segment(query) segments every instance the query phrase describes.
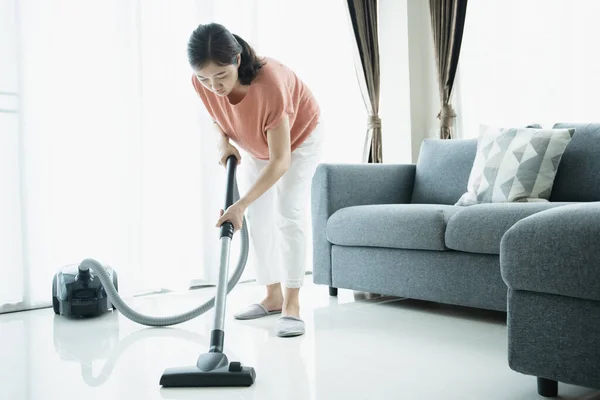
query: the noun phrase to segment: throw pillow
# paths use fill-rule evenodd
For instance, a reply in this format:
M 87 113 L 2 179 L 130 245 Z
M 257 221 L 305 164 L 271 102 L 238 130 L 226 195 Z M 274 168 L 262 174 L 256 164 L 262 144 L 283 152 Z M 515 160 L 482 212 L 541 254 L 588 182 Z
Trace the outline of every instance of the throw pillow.
M 507 128 L 495 128 L 483 125 L 480 128 L 476 155 L 468 182 L 467 192 L 462 195 L 455 205 L 466 206 L 480 203 L 548 201 L 561 158 L 575 131 L 574 129 Z

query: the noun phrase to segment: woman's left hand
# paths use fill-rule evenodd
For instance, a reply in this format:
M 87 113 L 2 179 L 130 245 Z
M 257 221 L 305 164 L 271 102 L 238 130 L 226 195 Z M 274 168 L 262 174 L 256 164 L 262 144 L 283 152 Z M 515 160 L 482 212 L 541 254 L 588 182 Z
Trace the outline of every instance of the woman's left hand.
M 217 222 L 216 227 L 221 227 L 226 221 L 230 221 L 234 227 L 234 233 L 241 229 L 243 222 L 243 217 L 246 210 L 246 207 L 238 201 L 232 205 L 224 212 L 221 209 L 221 216 Z

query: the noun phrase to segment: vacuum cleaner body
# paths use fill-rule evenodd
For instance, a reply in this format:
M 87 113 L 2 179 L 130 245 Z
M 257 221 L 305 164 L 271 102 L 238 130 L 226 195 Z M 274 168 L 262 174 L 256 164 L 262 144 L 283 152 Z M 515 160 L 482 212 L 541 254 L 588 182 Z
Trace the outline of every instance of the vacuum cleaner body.
M 115 309 L 115 308 L 109 301 L 106 291 L 101 282 L 92 269 L 81 265 L 69 265 L 64 267 L 54 275 L 52 288 L 53 306 L 55 314 L 67 316 L 76 318 L 81 317 L 94 317 Z M 114 286 L 118 291 L 118 281 L 117 274 L 112 268 L 107 267 Z

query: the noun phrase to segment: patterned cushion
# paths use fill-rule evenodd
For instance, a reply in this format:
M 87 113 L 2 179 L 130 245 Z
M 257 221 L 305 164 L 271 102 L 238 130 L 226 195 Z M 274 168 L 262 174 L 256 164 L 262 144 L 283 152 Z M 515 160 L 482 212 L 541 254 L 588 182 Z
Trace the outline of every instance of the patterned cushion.
M 503 129 L 486 126 L 481 126 L 476 155 L 469 179 L 467 192 L 463 194 L 455 205 L 465 206 L 482 203 L 548 201 L 550 196 L 559 164 L 563 154 L 573 135 L 575 130 L 571 128 L 562 129 L 512 128 Z

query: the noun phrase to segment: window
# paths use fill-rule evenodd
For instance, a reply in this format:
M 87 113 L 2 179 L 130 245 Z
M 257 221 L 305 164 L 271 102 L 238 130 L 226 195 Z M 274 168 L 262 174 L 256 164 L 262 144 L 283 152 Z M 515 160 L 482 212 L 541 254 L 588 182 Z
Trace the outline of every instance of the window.
M 497 126 L 522 126 L 533 123 L 549 126 L 557 122 L 590 122 L 598 120 L 600 81 L 600 54 L 595 50 L 600 40 L 600 27 L 597 23 L 597 17 L 600 13 L 600 2 L 593 0 L 507 0 L 503 1 L 480 0 L 469 2 L 460 62 L 461 105 L 459 113 L 464 126 L 463 137 L 477 137 L 479 124 L 489 124 Z

